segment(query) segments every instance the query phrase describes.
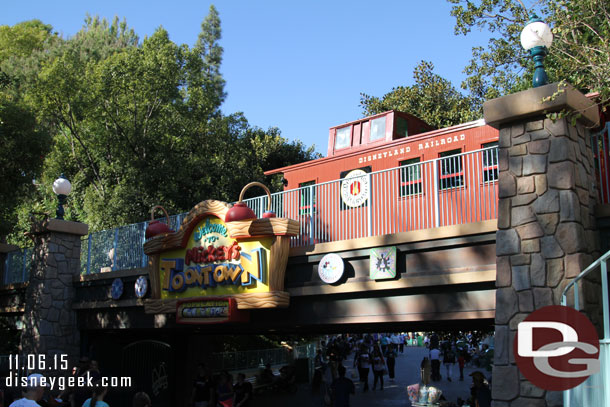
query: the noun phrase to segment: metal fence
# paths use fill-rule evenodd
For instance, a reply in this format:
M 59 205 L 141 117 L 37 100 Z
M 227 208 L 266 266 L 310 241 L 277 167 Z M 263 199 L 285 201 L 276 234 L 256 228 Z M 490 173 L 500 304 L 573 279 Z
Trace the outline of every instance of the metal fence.
M 215 353 L 210 356 L 209 364 L 214 370 L 219 371 L 223 370 L 232 371 L 254 369 L 261 367 L 268 363 L 272 365 L 280 365 L 291 364 L 295 359 L 306 358 L 315 358 L 316 348 L 315 344 L 309 344 L 307 345 L 297 346 L 291 350 L 283 348 L 243 351 Z
M 13 251 L 7 253 L 4 267 L 5 273 L 4 271 L 3 285 L 12 284 L 28 281 L 33 260 L 33 248 L 24 248 Z
M 603 338 L 599 340 L 600 350 L 599 356 L 600 366 L 600 372 L 592 375 L 580 385 L 564 392 L 564 407 L 610 406 L 610 310 L 608 284 L 608 259 L 610 259 L 610 250 L 583 271 L 567 285 L 562 294 L 562 305 L 567 305 L 567 296 L 571 289 L 575 309 L 579 312 L 581 303 L 585 302 L 579 289 L 586 284 L 585 277 L 593 277 L 600 286 L 598 296 L 587 293 L 587 299 L 597 297 L 602 303 L 602 312 L 601 321 L 603 332 Z M 599 271 L 599 277 L 594 273 Z M 592 285 L 588 284 L 590 290 Z
M 300 234 L 292 239 L 291 246 L 295 247 L 328 242 L 467 223 L 497 218 L 497 199 L 498 161 L 497 146 L 475 151 L 395 168 L 271 194 L 271 208 L 278 217 L 288 217 L 300 221 Z M 145 267 L 148 259 L 143 252 L 146 228 L 151 221 L 147 221 L 92 233 L 82 239 L 81 252 L 81 273 L 86 274 Z M 31 260 L 31 248 L 9 254 L 6 268 L 5 283 L 27 281 Z M 260 218 L 267 207 L 267 195 L 244 200 Z M 170 228 L 177 231 L 187 213 L 170 216 Z
M 146 267 L 147 263 L 147 257 L 143 251 L 143 245 L 145 241 L 145 231 L 150 221 L 127 225 L 112 229 L 92 233 L 82 239 L 81 244 L 81 274 L 99 273 L 103 270 L 113 271 L 118 270 L 123 270 Z M 169 216 L 170 228 L 174 231 L 178 230 L 186 213 Z
M 498 158 L 497 146 L 390 169 L 308 186 L 271 195 L 271 208 L 278 216 L 300 220 L 300 234 L 291 241 L 293 247 L 304 246 L 319 243 L 396 233 L 493 219 L 497 218 L 497 204 Z M 263 196 L 244 200 L 260 218 L 268 205 L 268 196 Z
M 597 182 L 599 187 L 599 195 L 600 203 L 605 204 L 610 204 L 610 141 L 609 137 L 610 133 L 610 122 L 607 122 L 601 131 L 591 135 L 591 140 L 594 157 Z

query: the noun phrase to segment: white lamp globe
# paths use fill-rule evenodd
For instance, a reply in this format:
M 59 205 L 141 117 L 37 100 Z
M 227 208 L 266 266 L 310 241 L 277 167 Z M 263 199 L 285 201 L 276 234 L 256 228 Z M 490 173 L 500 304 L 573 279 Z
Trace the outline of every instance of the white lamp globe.
M 546 23 L 539 21 L 534 21 L 526 25 L 522 31 L 520 37 L 521 44 L 525 50 L 529 50 L 532 48 L 539 46 L 550 47 L 552 43 L 553 37 L 550 27 Z
M 57 195 L 69 195 L 72 187 L 70 181 L 65 178 L 60 177 L 54 181 L 52 188 L 54 193 Z

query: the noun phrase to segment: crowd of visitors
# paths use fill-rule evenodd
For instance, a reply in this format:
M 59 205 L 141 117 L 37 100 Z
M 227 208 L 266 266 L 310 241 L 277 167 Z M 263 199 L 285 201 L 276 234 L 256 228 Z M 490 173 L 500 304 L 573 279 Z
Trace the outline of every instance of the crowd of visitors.
M 362 392 L 384 389 L 384 377 L 387 375 L 391 383 L 396 379 L 396 360 L 404 351 L 405 345 L 427 346 L 427 355 L 421 363 L 421 381 L 428 386 L 443 380 L 440 367 L 444 366 L 444 380 L 451 382 L 455 380 L 464 381 L 464 366 L 480 367 L 493 358 L 489 345 L 490 338 L 482 338 L 479 334 L 470 332 L 440 336 L 436 333 L 341 335 L 321 342 L 314 361 L 315 371 L 312 388 L 315 393 L 321 388 L 327 388 L 323 403 L 330 406 L 349 406 L 350 394 L 355 394 L 355 387 L 351 379 L 345 377 L 344 361 L 351 364 L 357 373 L 353 378 L 361 383 Z M 476 371 L 470 374 L 472 381 L 470 392 L 449 405 L 458 406 L 467 405 L 481 407 L 490 407 L 491 401 L 490 383 L 482 372 Z M 322 382 L 323 373 L 328 370 L 331 384 L 325 387 Z M 372 373 L 372 387 L 368 386 L 370 373 Z M 349 355 L 353 355 L 353 361 L 347 361 Z
M 442 335 L 435 333 L 396 333 L 386 334 L 339 335 L 320 341 L 313 363 L 314 367 L 312 390 L 326 406 L 349 407 L 350 399 L 356 392 L 383 391 L 387 384 L 396 380 L 396 361 L 405 351 L 406 346 L 418 346 L 427 353 L 421 362 L 421 383 L 434 386 L 439 382 L 464 381 L 464 367 L 485 367 L 493 358 L 493 340 L 473 333 Z M 205 364 L 199 363 L 193 384 L 189 407 L 249 407 L 254 397 L 254 390 L 267 384 L 274 390 L 284 389 L 295 383 L 295 366 L 284 366 L 276 375 L 269 364 L 259 371 L 255 379 L 239 372 L 234 378 L 227 370 L 214 375 Z M 41 375 L 31 374 L 25 388 L 14 388 L 13 393 L 0 391 L 0 407 L 56 407 L 111 407 L 105 400 L 109 388 L 98 386 L 91 388 L 69 388 L 53 396 L 41 386 Z M 456 406 L 467 405 L 481 407 L 491 407 L 490 381 L 480 370 L 470 373 L 472 381 L 469 395 L 450 405 Z M 74 377 L 91 376 L 96 383 L 101 377 L 99 367 L 96 361 L 83 357 L 71 372 Z M 133 396 L 133 407 L 152 407 L 151 398 L 145 393 L 139 392 Z M 347 375 L 346 366 L 354 369 Z M 356 387 L 353 380 L 358 380 L 361 385 Z

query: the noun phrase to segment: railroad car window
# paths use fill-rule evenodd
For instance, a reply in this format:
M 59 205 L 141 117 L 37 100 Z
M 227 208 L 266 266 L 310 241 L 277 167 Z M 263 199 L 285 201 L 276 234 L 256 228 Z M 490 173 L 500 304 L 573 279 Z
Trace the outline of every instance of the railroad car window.
M 299 215 L 310 215 L 315 212 L 316 204 L 316 188 L 307 188 L 310 186 L 315 185 L 315 181 L 308 181 L 299 184 L 300 192 L 300 198 Z M 313 202 L 313 208 L 311 207 Z
M 439 189 L 445 189 L 454 188 L 463 186 L 464 182 L 462 164 L 461 148 L 439 153 L 439 161 Z
M 335 149 L 339 149 L 346 148 L 351 146 L 351 132 L 352 126 L 347 126 L 336 130 L 336 134 L 335 145 Z
M 420 194 L 422 190 L 421 170 L 421 166 L 416 164 L 420 162 L 420 157 L 406 160 L 400 162 L 400 196 L 407 196 Z
M 386 124 L 386 118 L 384 115 L 383 117 L 377 118 L 371 121 L 371 125 L 370 136 L 369 141 L 375 141 L 380 140 L 385 138 Z
M 395 118 L 395 131 L 397 138 L 409 137 L 408 136 L 408 123 L 406 119 L 402 117 L 396 115 Z
M 498 179 L 498 141 L 494 142 L 486 143 L 481 146 L 483 149 L 488 148 L 492 148 L 482 152 L 483 172 L 483 182 L 490 182 L 494 181 Z

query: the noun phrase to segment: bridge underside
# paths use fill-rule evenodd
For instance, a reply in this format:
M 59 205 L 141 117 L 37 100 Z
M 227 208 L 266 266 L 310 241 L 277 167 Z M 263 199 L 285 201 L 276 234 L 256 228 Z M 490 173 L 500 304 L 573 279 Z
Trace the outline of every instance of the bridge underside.
M 176 324 L 174 314 L 145 315 L 141 301 L 129 290 L 125 290 L 123 299 L 116 301 L 108 300 L 109 285 L 119 272 L 126 288 L 132 285 L 139 275 L 145 274 L 146 270 L 105 273 L 81 278 L 74 307 L 78 310 L 80 328 L 87 331 L 104 330 L 178 330 L 184 332 L 229 333 L 307 332 L 351 332 L 376 330 L 383 326 L 394 326 L 392 330 L 439 329 L 465 326 L 491 326 L 495 312 L 495 220 L 477 223 L 339 242 L 320 244 L 310 248 L 298 248 L 291 251 L 286 276 L 286 289 L 290 294 L 290 307 L 282 309 L 262 309 L 249 311 L 249 323 L 202 325 L 182 325 Z M 369 273 L 371 248 L 396 246 L 396 277 L 389 280 L 371 280 Z M 321 258 L 328 252 L 338 253 L 344 259 L 345 269 L 343 277 L 337 283 L 327 284 L 321 281 L 317 271 Z

